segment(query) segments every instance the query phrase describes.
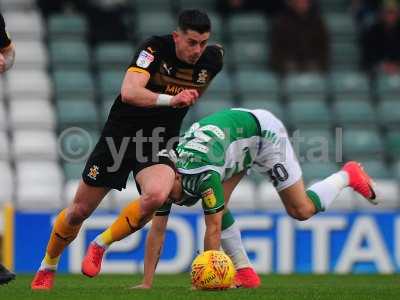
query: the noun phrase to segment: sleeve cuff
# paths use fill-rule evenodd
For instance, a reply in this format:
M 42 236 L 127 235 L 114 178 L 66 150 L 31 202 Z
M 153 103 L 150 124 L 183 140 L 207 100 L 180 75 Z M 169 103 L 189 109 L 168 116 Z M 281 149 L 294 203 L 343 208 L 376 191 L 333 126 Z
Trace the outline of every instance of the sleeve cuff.
M 131 67 L 126 71 L 131 72 L 133 72 L 147 74 L 150 76 L 150 73 L 146 70 L 136 67 Z
M 158 211 L 154 214 L 157 216 L 166 216 L 170 214 L 170 213 L 169 209 L 168 211 Z
M 214 214 L 219 212 L 223 210 L 224 210 L 224 205 L 223 205 L 218 208 L 216 208 L 208 210 L 204 210 L 204 214 L 207 215 Z

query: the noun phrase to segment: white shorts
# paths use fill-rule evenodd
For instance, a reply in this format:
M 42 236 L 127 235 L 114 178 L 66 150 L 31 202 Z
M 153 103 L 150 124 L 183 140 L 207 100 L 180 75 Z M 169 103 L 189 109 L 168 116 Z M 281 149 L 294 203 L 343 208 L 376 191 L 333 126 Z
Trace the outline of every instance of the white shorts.
M 286 128 L 282 122 L 270 112 L 262 109 L 250 110 L 242 109 L 251 112 L 258 120 L 264 137 L 261 142 L 258 154 L 251 169 L 269 177 L 278 192 L 291 186 L 301 179 L 302 173 L 299 163 L 289 139 Z

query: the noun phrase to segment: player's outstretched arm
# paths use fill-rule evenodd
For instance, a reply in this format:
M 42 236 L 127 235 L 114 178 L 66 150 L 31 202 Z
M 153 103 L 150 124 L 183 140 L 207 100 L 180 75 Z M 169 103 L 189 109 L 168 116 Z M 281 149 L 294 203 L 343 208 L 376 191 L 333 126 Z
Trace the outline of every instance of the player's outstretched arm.
M 147 236 L 145 251 L 144 270 L 144 276 L 142 284 L 134 287 L 137 288 L 148 289 L 152 287 L 153 280 L 155 271 L 161 254 L 162 248 L 164 242 L 165 234 L 166 229 L 168 220 L 168 215 L 158 216 L 153 216 L 151 228 Z

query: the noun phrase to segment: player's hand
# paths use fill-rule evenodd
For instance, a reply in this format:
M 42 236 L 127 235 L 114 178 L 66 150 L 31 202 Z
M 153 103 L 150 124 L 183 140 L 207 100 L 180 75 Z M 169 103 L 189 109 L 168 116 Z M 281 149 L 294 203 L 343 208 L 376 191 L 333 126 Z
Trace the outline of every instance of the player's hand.
M 0 73 L 4 73 L 6 70 L 6 61 L 3 55 L 3 54 L 0 53 Z
M 151 285 L 143 283 L 132 287 L 129 288 L 131 289 L 150 289 L 151 287 Z
M 196 101 L 198 99 L 199 95 L 198 91 L 194 89 L 187 89 L 174 96 L 171 100 L 171 106 L 175 108 L 180 108 L 189 106 L 193 105 Z

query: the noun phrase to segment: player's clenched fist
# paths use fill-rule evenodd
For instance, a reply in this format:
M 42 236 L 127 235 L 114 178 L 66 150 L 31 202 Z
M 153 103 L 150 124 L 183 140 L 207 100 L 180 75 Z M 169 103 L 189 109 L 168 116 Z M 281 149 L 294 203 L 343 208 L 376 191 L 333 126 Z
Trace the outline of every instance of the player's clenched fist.
M 198 99 L 199 95 L 198 91 L 194 89 L 186 89 L 188 90 L 184 90 L 178 94 L 173 97 L 170 102 L 172 107 L 179 108 L 193 105 L 196 101 Z

